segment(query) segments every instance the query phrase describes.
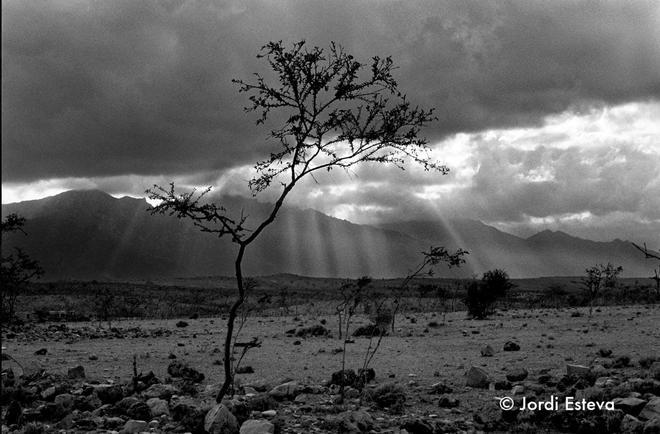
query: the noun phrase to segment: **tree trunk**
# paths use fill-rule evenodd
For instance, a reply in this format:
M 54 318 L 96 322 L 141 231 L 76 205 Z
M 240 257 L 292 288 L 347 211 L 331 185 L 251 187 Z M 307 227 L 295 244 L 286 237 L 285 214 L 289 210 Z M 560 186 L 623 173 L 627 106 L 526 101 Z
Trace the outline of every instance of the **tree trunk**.
M 245 291 L 243 283 L 242 268 L 242 261 L 245 249 L 245 245 L 241 245 L 235 262 L 235 273 L 239 295 L 237 299 L 232 305 L 229 314 L 225 339 L 224 350 L 224 362 L 225 380 L 216 398 L 216 402 L 220 404 L 224 397 L 231 389 L 233 385 L 233 372 L 231 363 L 232 351 L 232 344 L 234 325 L 235 320 L 237 316 L 238 310 L 243 303 L 245 298 Z

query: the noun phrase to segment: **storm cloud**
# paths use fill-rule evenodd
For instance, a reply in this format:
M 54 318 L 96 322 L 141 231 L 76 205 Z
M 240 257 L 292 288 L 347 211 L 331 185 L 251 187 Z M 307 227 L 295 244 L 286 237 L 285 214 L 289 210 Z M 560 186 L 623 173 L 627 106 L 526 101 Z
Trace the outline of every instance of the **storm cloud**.
M 52 178 L 130 175 L 189 175 L 205 171 L 215 171 L 251 163 L 268 148 L 264 131 L 254 128 L 254 119 L 241 110 L 246 101 L 230 81 L 264 69 L 255 56 L 267 40 L 304 40 L 322 46 L 336 40 L 366 62 L 372 55 L 391 55 L 400 67 L 395 74 L 412 101 L 437 108 L 438 121 L 424 132 L 435 142 L 457 132 L 474 132 L 489 128 L 538 124 L 549 114 L 601 105 L 656 98 L 660 93 L 660 7 L 653 1 L 617 2 L 403 2 L 361 1 L 331 2 L 261 1 L 211 2 L 171 1 L 64 2 L 8 1 L 2 4 L 2 182 L 26 182 Z

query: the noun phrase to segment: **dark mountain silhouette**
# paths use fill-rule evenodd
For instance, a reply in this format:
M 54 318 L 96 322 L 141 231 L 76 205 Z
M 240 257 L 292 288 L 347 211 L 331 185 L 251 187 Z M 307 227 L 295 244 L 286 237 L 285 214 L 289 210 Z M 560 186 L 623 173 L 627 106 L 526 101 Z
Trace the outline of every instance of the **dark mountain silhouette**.
M 355 224 L 328 216 L 316 211 L 284 207 L 276 220 L 248 250 L 244 265 L 247 275 L 261 275 L 283 273 L 328 277 L 355 277 L 363 275 L 378 277 L 394 277 L 406 275 L 421 259 L 421 252 L 436 244 L 451 248 L 461 247 L 470 251 L 467 264 L 459 270 L 437 267 L 438 276 L 465 277 L 495 268 L 504 268 L 513 277 L 526 277 L 560 275 L 582 275 L 586 267 L 609 261 L 623 266 L 625 276 L 647 276 L 649 267 L 630 243 L 618 240 L 606 243 L 584 240 L 559 232 L 544 231 L 527 239 L 508 234 L 475 220 L 453 220 L 429 222 L 402 222 L 375 227 Z M 126 197 L 118 199 L 99 191 L 90 190 L 68 192 L 38 200 L 2 205 L 2 216 L 15 212 L 25 217 L 28 236 L 16 233 L 4 235 L 2 251 L 18 245 L 40 262 L 46 271 L 45 279 L 152 279 L 158 277 L 232 275 L 235 247 L 229 240 L 201 232 L 188 221 L 164 215 L 151 215 L 146 200 Z M 270 205 L 239 197 L 225 197 L 221 199 L 227 209 L 243 211 L 254 226 L 270 209 Z

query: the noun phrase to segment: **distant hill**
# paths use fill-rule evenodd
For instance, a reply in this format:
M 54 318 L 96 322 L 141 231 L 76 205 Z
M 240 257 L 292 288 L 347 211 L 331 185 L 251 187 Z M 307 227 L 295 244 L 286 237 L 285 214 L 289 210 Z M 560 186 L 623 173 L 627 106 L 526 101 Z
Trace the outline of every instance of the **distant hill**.
M 474 220 L 457 220 L 426 222 L 402 222 L 376 227 L 356 224 L 331 217 L 316 211 L 284 207 L 276 220 L 249 249 L 244 264 L 248 275 L 264 275 L 282 273 L 326 277 L 353 277 L 368 275 L 379 278 L 403 276 L 421 260 L 420 252 L 434 245 L 461 247 L 470 251 L 467 264 L 459 270 L 438 267 L 437 276 L 465 277 L 494 268 L 503 268 L 516 277 L 581 275 L 588 266 L 609 261 L 624 266 L 624 276 L 647 276 L 651 267 L 627 241 L 596 242 L 573 237 L 564 233 L 546 231 L 525 239 L 508 234 Z M 159 277 L 232 275 L 235 248 L 230 242 L 199 231 L 190 222 L 163 215 L 150 215 L 147 201 L 127 197 L 116 199 L 100 190 L 71 191 L 43 199 L 3 205 L 2 216 L 15 212 L 25 217 L 28 236 L 15 233 L 6 235 L 2 244 L 3 251 L 19 245 L 41 263 L 46 272 L 45 279 L 153 279 Z M 229 210 L 242 210 L 249 216 L 248 223 L 259 221 L 269 210 L 268 204 L 236 197 L 224 197 L 223 202 Z

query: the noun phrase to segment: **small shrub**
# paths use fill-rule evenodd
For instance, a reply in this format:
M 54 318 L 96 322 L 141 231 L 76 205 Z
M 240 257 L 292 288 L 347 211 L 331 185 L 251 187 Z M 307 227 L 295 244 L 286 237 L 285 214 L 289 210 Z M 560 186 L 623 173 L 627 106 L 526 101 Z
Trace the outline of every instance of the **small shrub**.
M 387 383 L 370 390 L 367 394 L 368 399 L 376 404 L 379 408 L 388 408 L 392 411 L 398 413 L 402 411 L 406 400 L 405 390 L 399 385 L 392 383 Z

